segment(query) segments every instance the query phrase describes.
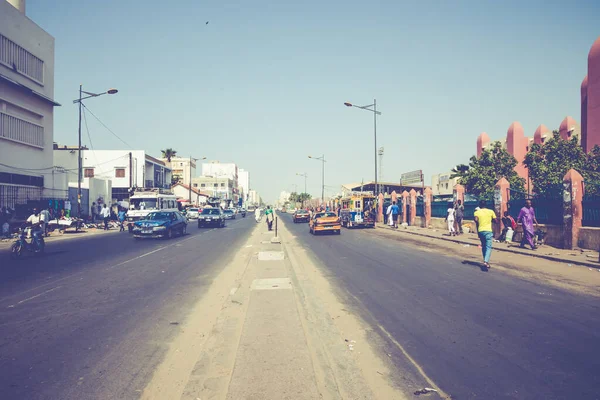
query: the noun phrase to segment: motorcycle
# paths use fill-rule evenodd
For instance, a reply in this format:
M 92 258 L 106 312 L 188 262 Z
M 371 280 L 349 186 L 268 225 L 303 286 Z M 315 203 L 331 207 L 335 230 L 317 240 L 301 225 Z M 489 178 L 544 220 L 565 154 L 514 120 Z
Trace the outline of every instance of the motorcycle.
M 33 231 L 31 235 L 32 237 L 30 242 L 27 241 L 27 237 L 32 228 L 23 228 L 19 230 L 19 235 L 17 239 L 11 247 L 11 258 L 15 259 L 21 257 L 26 250 L 33 253 L 36 255 L 40 255 L 44 252 L 45 244 L 41 231 L 37 230 Z

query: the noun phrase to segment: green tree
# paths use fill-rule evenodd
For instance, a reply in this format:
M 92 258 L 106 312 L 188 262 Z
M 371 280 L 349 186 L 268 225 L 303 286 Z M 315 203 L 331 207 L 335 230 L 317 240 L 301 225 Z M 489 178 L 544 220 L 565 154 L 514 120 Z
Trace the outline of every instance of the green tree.
M 162 158 L 166 158 L 170 163 L 172 158 L 176 157 L 177 153 L 177 151 L 171 148 L 168 148 L 164 150 L 161 150 L 162 154 Z
M 493 198 L 494 188 L 498 180 L 504 177 L 510 182 L 511 189 L 523 192 L 525 185 L 525 179 L 518 176 L 514 169 L 517 164 L 517 160 L 502 147 L 501 143 L 496 142 L 491 148 L 484 150 L 479 158 L 475 156 L 471 157 L 468 169 L 462 168 L 464 172 L 463 176 L 459 176 L 459 183 L 465 186 L 467 192 L 484 199 L 489 199 Z M 459 166 L 456 167 L 457 173 L 460 171 Z
M 563 179 L 568 170 L 574 169 L 581 173 L 586 181 L 592 178 L 591 173 L 587 171 L 591 166 L 593 156 L 586 155 L 575 136 L 568 140 L 562 140 L 558 131 L 553 131 L 553 137 L 542 145 L 534 144 L 526 156 L 524 162 L 525 165 L 528 169 L 530 178 L 533 185 L 534 192 L 538 195 L 543 197 L 556 198 L 562 197 L 563 189 Z

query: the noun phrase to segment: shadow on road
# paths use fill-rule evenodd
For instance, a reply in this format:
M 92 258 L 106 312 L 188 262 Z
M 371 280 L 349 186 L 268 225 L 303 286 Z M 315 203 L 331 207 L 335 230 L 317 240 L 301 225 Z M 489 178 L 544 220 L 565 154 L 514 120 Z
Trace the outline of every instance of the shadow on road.
M 489 270 L 484 264 L 479 262 L 468 260 L 463 260 L 462 263 L 464 265 L 470 265 L 479 267 L 482 272 L 488 272 Z

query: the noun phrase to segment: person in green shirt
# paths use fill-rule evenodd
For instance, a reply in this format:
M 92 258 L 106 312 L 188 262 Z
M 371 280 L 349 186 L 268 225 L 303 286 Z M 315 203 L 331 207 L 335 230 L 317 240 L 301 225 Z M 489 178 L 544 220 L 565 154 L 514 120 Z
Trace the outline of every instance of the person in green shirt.
M 268 227 L 269 232 L 270 231 L 272 230 L 272 226 L 274 219 L 274 214 L 272 209 L 271 206 L 268 206 L 265 212 L 265 216 Z
M 490 266 L 489 261 L 491 255 L 493 239 L 493 235 L 492 222 L 497 222 L 497 217 L 494 211 L 487 208 L 485 200 L 481 200 L 479 204 L 479 209 L 474 214 L 475 220 L 482 249 L 484 264 L 489 270 Z

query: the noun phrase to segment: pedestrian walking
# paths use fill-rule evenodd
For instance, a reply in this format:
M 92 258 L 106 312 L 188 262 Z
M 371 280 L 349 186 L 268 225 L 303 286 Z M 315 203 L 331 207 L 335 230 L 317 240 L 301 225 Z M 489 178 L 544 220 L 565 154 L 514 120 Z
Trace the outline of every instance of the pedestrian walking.
M 123 232 L 125 229 L 125 225 L 124 225 L 126 217 L 126 210 L 120 206 L 118 214 L 118 218 L 120 225 L 120 232 Z
M 534 222 L 537 227 L 538 223 L 536 219 L 534 210 L 531 199 L 527 199 L 525 202 L 525 206 L 521 209 L 518 218 L 518 222 L 521 223 L 523 230 L 523 235 L 520 246 L 521 248 L 525 248 L 525 244 L 529 244 L 532 250 L 536 250 L 534 239 Z
M 393 221 L 393 225 L 396 229 L 398 228 L 399 212 L 399 208 L 395 201 L 394 201 L 391 207 L 391 217 Z
M 449 234 L 449 236 L 455 236 L 456 232 L 454 227 L 455 221 L 455 211 L 456 211 L 451 202 L 448 206 L 446 220 L 448 228 Z
M 108 224 L 110 216 L 110 211 L 106 204 L 104 204 L 103 207 L 100 212 L 100 215 L 103 220 L 104 224 L 104 230 L 108 230 Z
M 265 211 L 265 216 L 269 232 L 270 230 L 271 232 L 274 219 L 274 213 L 271 207 L 269 205 Z
M 474 214 L 476 224 L 481 245 L 484 264 L 489 270 L 490 266 L 489 262 L 492 249 L 493 237 L 492 222 L 498 221 L 494 211 L 487 208 L 485 200 L 479 202 L 479 209 Z
M 48 236 L 48 224 L 50 220 L 50 214 L 46 207 L 40 213 L 40 226 L 42 233 L 43 236 Z
M 463 205 L 461 200 L 460 199 L 456 201 L 455 212 L 455 218 L 456 230 L 456 234 L 463 234 L 463 229 L 462 224 L 464 216 L 464 205 Z
M 392 205 L 394 204 L 390 204 L 386 210 L 387 222 L 390 227 L 393 227 L 394 225 L 392 214 Z

